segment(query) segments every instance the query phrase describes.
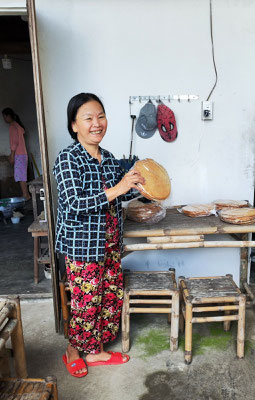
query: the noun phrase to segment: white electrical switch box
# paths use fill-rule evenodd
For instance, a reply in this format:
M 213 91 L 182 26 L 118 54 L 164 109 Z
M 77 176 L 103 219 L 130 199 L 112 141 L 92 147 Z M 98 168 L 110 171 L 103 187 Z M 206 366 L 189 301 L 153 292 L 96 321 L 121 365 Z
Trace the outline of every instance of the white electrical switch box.
M 203 101 L 202 104 L 201 112 L 201 116 L 202 120 L 212 120 L 213 118 L 213 103 L 209 101 Z

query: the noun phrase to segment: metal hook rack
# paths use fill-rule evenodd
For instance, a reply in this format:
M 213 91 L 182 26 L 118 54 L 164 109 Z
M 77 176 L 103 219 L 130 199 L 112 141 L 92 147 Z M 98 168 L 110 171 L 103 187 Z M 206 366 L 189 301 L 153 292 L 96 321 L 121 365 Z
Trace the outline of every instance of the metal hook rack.
M 199 98 L 199 96 L 197 95 L 185 94 L 180 94 L 176 95 L 167 95 L 147 96 L 129 96 L 129 104 L 132 104 L 137 101 L 141 103 L 143 101 L 154 101 L 159 102 L 164 100 L 170 102 L 171 100 L 184 101 L 198 100 Z

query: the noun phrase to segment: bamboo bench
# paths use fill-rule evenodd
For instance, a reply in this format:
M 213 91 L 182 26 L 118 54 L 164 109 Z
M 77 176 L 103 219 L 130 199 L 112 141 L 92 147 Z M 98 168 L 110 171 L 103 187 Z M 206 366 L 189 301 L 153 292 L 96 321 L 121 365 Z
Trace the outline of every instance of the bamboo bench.
M 18 377 L 23 378 L 27 378 L 27 372 L 24 342 L 21 318 L 20 303 L 19 298 L 18 297 L 14 298 L 8 298 L 5 300 L 0 301 L 0 372 L 3 377 L 10 376 L 10 370 L 9 359 L 13 352 L 15 372 Z M 6 343 L 10 337 L 11 338 L 12 352 L 6 348 Z
M 50 376 L 43 379 L 27 379 L 5 378 L 0 378 L 0 400 L 58 400 L 57 386 L 56 377 Z
M 190 364 L 192 360 L 192 329 L 193 323 L 202 323 L 220 321 L 224 321 L 224 330 L 229 331 L 231 321 L 238 321 L 237 332 L 237 358 L 244 358 L 245 319 L 245 312 L 246 296 L 242 293 L 233 280 L 231 275 L 224 276 L 197 278 L 191 278 L 179 277 L 179 285 L 181 301 L 181 314 L 185 320 L 185 363 Z M 209 316 L 207 315 L 212 312 L 218 314 L 219 312 L 223 315 Z M 206 313 L 206 316 L 192 316 L 197 313 L 201 314 Z M 180 320 L 181 327 L 183 327 L 183 320 Z
M 130 313 L 166 313 L 168 316 L 168 321 L 171 322 L 170 347 L 170 351 L 177 350 L 178 346 L 179 312 L 179 292 L 177 288 L 175 277 L 175 269 L 170 267 L 169 271 L 152 271 L 148 272 L 140 271 L 134 271 L 124 270 L 124 297 L 122 313 L 122 348 L 123 352 L 128 352 L 130 347 Z

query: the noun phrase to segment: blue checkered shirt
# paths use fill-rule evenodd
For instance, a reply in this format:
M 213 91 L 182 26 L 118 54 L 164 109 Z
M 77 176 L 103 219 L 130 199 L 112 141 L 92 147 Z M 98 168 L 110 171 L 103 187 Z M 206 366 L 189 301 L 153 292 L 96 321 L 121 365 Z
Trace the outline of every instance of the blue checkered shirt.
M 102 177 L 107 188 L 113 187 L 122 179 L 123 175 L 118 162 L 110 152 L 100 148 L 102 160 L 100 165 L 97 159 L 93 158 L 79 142 L 75 142 L 68 147 L 60 152 L 56 160 L 53 170 L 57 183 L 58 193 L 58 211 L 56 229 L 56 252 L 64 254 L 73 260 L 91 262 L 100 261 L 104 261 L 105 245 L 106 223 L 106 212 L 109 208 L 109 203 L 103 187 Z M 119 225 L 122 249 L 122 234 L 123 230 L 122 211 L 122 200 L 129 200 L 137 195 L 130 191 L 128 194 L 118 197 L 114 200 L 114 204 L 117 214 Z

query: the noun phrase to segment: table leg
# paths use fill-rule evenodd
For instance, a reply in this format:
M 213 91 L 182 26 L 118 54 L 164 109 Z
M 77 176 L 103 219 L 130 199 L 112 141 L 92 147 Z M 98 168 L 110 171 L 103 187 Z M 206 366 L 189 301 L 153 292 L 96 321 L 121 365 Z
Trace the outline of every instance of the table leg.
M 32 201 L 33 211 L 34 219 L 35 221 L 38 215 L 37 205 L 36 194 L 36 188 L 32 186 L 29 186 L 29 189 L 32 196 Z
M 38 284 L 39 273 L 38 269 L 38 265 L 39 249 L 39 238 L 38 236 L 34 236 L 34 283 L 37 284 Z
M 243 290 L 244 290 L 244 288 L 243 283 L 247 283 L 248 279 L 248 248 L 246 247 L 240 249 L 240 289 Z M 245 233 L 240 235 L 240 239 L 243 241 L 247 241 L 248 239 L 248 233 Z

